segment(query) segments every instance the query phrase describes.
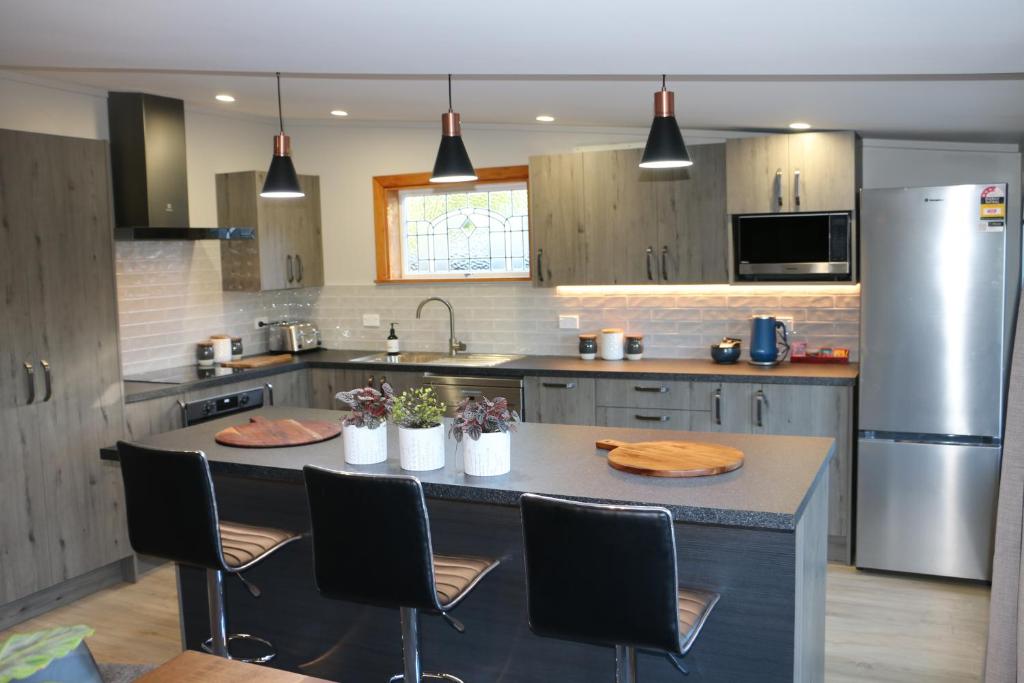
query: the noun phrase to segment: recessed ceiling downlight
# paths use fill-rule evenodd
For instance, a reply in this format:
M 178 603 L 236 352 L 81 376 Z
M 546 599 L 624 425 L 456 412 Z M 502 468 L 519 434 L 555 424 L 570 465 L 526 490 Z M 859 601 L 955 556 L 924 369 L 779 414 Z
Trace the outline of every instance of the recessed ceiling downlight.
M 554 116 L 544 114 L 536 116 L 536 121 L 541 122 L 547 123 L 556 121 Z
M 789 128 L 796 130 L 806 130 L 811 128 L 811 124 L 804 122 L 794 122 L 789 124 Z
M 330 115 L 337 117 L 344 117 L 348 116 L 348 112 L 344 110 L 336 109 L 330 111 Z
M 217 94 L 215 97 L 216 100 L 221 102 L 230 103 L 237 101 L 232 95 L 221 93 L 223 94 Z

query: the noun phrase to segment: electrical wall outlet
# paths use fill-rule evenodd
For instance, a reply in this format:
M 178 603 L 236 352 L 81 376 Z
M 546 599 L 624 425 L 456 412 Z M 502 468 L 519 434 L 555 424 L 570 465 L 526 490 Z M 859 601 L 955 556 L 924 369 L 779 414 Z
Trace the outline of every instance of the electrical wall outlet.
M 253 324 L 253 328 L 258 330 L 268 325 L 269 321 L 268 317 L 259 317 L 254 319 Z
M 559 329 L 579 329 L 579 314 L 560 314 L 558 317 Z
M 364 327 L 372 328 L 376 328 L 380 327 L 380 314 L 363 314 L 362 319 L 362 323 Z
M 787 332 L 790 334 L 795 333 L 796 331 L 794 319 L 792 316 L 776 316 L 777 321 L 783 322 L 786 326 Z

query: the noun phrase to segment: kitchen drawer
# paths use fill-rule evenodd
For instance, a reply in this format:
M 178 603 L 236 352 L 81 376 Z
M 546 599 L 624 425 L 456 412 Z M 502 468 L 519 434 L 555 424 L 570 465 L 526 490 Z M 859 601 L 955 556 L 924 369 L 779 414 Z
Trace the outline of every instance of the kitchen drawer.
M 679 410 L 708 410 L 706 396 L 700 396 L 701 400 L 695 400 L 693 383 L 685 381 L 657 380 L 640 380 L 600 379 L 596 383 L 596 402 L 597 406 L 632 408 L 659 408 Z
M 594 400 L 595 380 L 590 378 L 568 377 L 531 377 L 524 377 L 524 412 L 523 417 L 525 421 L 555 424 L 593 425 L 595 421 L 595 404 Z
M 711 413 L 707 411 L 677 410 L 667 409 L 646 409 L 611 407 L 597 407 L 597 424 L 601 426 L 692 431 L 710 431 L 711 425 Z

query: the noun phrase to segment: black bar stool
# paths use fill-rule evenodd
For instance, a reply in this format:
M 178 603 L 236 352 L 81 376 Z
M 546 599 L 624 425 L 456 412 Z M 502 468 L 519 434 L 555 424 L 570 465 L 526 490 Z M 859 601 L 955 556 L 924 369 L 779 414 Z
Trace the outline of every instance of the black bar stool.
M 129 538 L 135 552 L 206 569 L 211 638 L 203 644 L 204 649 L 215 655 L 232 659 L 228 645 L 236 640 L 254 642 L 268 650 L 267 654 L 241 661 L 265 663 L 277 655 L 269 641 L 249 634 L 228 634 L 223 588 L 224 573 L 239 576 L 253 597 L 259 597 L 261 591 L 241 574 L 284 546 L 300 538 L 298 534 L 277 529 L 220 521 L 208 462 L 203 452 L 183 452 L 154 449 L 123 442 L 117 443 L 125 491 Z
M 311 515 L 316 585 L 324 597 L 400 609 L 404 673 L 393 676 L 390 680 L 419 683 L 426 678 L 461 683 L 460 679 L 448 673 L 422 673 L 418 629 L 419 610 L 439 614 L 460 634 L 465 626 L 448 614 L 500 562 L 489 558 L 434 554 L 424 496 L 419 480 L 411 476 L 396 476 L 332 471 L 306 465 L 304 470 Z
M 716 593 L 678 586 L 676 550 L 671 512 L 663 508 L 587 504 L 530 494 L 521 496 L 530 627 L 537 635 L 615 646 L 617 682 L 637 683 L 636 648 L 662 651 L 683 674 L 688 673 L 681 660 L 695 641 L 719 597 Z

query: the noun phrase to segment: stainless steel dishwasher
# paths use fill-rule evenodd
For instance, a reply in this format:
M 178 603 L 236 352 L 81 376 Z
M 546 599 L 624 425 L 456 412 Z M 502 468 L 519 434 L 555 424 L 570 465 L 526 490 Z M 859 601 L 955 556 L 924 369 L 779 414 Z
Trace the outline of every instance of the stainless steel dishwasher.
M 437 375 L 427 372 L 424 377 L 424 385 L 432 387 L 447 407 L 446 415 L 453 416 L 457 406 L 463 399 L 484 396 L 491 399 L 498 397 L 506 398 L 510 408 L 523 417 L 523 379 L 516 377 L 486 377 Z

